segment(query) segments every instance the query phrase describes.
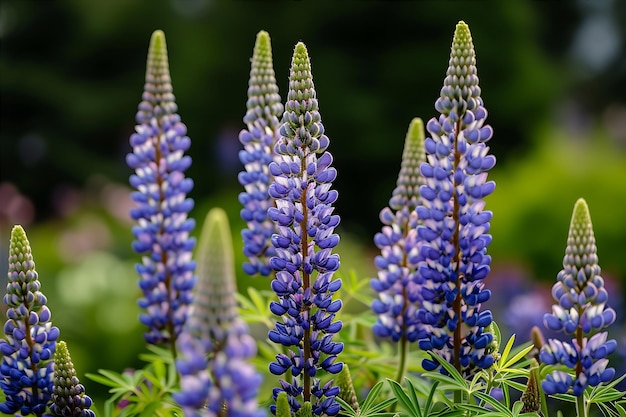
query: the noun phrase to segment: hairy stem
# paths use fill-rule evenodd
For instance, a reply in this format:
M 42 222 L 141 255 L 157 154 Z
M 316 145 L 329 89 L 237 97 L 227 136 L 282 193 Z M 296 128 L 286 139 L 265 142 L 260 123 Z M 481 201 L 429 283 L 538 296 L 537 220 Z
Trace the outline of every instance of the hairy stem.
M 457 189 L 458 185 L 454 174 L 460 163 L 460 154 L 458 150 L 458 137 L 461 129 L 460 124 L 460 117 L 455 124 L 454 151 L 453 178 L 454 195 L 453 204 L 453 223 L 455 228 L 452 239 L 454 250 L 454 256 L 452 260 L 454 264 L 454 271 L 456 275 L 456 296 L 453 302 L 452 308 L 457 321 L 453 337 L 453 365 L 461 374 L 461 339 L 462 335 L 461 330 L 462 321 L 461 320 L 462 300 L 461 291 L 462 277 L 459 271 L 461 260 L 461 254 L 459 238 L 460 227 L 459 217 L 460 205 L 457 196 Z M 455 403 L 461 403 L 461 391 L 455 391 L 454 396 Z
M 304 263 L 308 257 L 308 235 L 307 231 L 308 215 L 308 210 L 306 201 L 308 186 L 307 182 L 306 159 L 306 153 L 301 161 L 301 172 L 303 176 L 302 181 L 305 186 L 302 192 L 300 200 L 302 207 L 303 218 L 300 223 L 301 235 L 302 258 Z M 310 401 L 311 393 L 311 379 L 308 370 L 306 369 L 311 357 L 311 348 L 310 344 L 311 332 L 310 317 L 306 317 L 310 325 L 305 327 L 303 336 L 304 340 L 303 353 L 304 364 L 303 381 L 303 397 L 305 402 Z M 305 294 L 310 287 L 310 275 L 306 272 L 304 267 L 302 267 L 302 274 L 303 290 Z M 304 303 L 302 305 L 302 314 L 309 315 L 310 307 Z

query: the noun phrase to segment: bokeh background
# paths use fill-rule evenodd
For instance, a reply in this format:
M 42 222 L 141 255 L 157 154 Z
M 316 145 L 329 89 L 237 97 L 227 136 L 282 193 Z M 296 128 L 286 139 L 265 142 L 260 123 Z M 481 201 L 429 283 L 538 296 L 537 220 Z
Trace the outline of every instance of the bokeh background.
M 578 196 L 587 199 L 594 223 L 601 265 L 610 293 L 610 301 L 623 323 L 626 280 L 626 21 L 626 2 L 616 0 L 518 1 L 371 1 L 65 0 L 49 1 L 1 0 L 0 11 L 0 252 L 6 255 L 11 225 L 23 224 L 29 236 L 40 276 L 54 318 L 81 373 L 138 366 L 137 353 L 144 349 L 136 302 L 139 292 L 133 266 L 139 257 L 130 251 L 129 186 L 125 159 L 143 84 L 147 46 L 153 29 L 166 31 L 176 104 L 192 139 L 194 216 L 200 224 L 208 208 L 220 205 L 229 212 L 238 262 L 242 262 L 237 174 L 242 168 L 237 158 L 252 50 L 257 31 L 266 29 L 272 37 L 274 64 L 281 95 L 285 98 L 291 54 L 296 41 L 305 41 L 310 54 L 321 113 L 339 174 L 337 212 L 342 216 L 340 253 L 343 271 L 355 271 L 362 280 L 375 275 L 372 259 L 377 254 L 371 238 L 381 228 L 377 213 L 387 204 L 397 176 L 406 131 L 413 116 L 430 119 L 444 78 L 454 26 L 460 19 L 469 23 L 475 44 L 482 93 L 495 134 L 490 145 L 499 162 L 490 175 L 498 184 L 486 206 L 493 211 L 491 252 L 494 267 L 487 283 L 494 293 L 489 306 L 507 334 L 517 333 L 524 341 L 532 324 L 538 324 L 551 303 L 549 290 L 561 266 L 571 212 Z M 615 325 L 610 334 L 620 341 L 618 356 L 626 356 L 624 326 Z M 239 287 L 265 287 L 268 281 L 244 278 L 239 267 Z M 6 270 L 6 256 L 0 256 L 0 270 Z M 98 395 L 96 384 L 81 378 Z

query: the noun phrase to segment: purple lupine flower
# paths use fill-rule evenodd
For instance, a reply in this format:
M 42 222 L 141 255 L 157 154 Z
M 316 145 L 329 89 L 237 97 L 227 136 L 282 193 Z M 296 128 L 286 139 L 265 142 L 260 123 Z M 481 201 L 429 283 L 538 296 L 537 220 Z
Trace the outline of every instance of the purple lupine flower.
M 25 232 L 21 226 L 15 226 L 11 233 L 8 262 L 9 262 L 7 291 L 3 299 L 8 308 L 6 315 L 8 319 L 4 326 L 5 340 L 0 340 L 0 351 L 3 355 L 0 367 L 0 386 L 5 394 L 5 402 L 0 404 L 0 413 L 13 414 L 19 412 L 23 415 L 33 414 L 42 417 L 52 394 L 54 364 L 53 359 L 59 334 L 58 328 L 51 326 L 51 313 L 46 305 L 47 299 L 40 290 L 41 286 L 35 267 L 30 245 Z
M 194 298 L 189 311 L 189 316 L 177 341 L 180 356 L 175 362 L 181 377 L 181 391 L 173 395 L 174 399 L 182 406 L 187 417 L 214 416 L 227 415 L 233 417 L 261 417 L 265 414 L 258 408 L 257 395 L 262 378 L 248 361 L 256 355 L 256 343 L 249 334 L 247 325 L 239 318 L 235 298 L 236 286 L 231 236 L 226 213 L 220 209 L 214 208 L 207 215 L 198 247 L 198 282 L 193 291 Z
M 79 381 L 66 344 L 63 340 L 58 343 L 54 358 L 55 364 L 53 393 L 51 399 L 52 403 L 50 409 L 54 416 L 63 417 L 95 417 L 95 413 L 90 408 L 92 404 L 92 400 L 89 396 L 85 394 L 85 388 Z
M 144 294 L 138 305 L 147 311 L 140 316 L 140 321 L 150 329 L 143 336 L 149 344 L 173 344 L 180 331 L 186 317 L 187 307 L 191 300 L 190 293 L 195 281 L 194 271 L 195 265 L 191 258 L 195 240 L 189 235 L 195 225 L 194 220 L 187 217 L 195 202 L 186 196 L 193 189 L 193 181 L 183 173 L 191 164 L 191 158 L 183 154 L 190 148 L 190 139 L 186 135 L 186 127 L 181 121 L 173 95 L 164 33 L 158 29 L 152 35 L 148 54 L 145 87 L 136 117 L 137 125 L 129 141 L 134 151 L 126 156 L 127 164 L 136 171 L 130 178 L 130 183 L 136 190 L 131 196 L 138 206 L 130 211 L 131 217 L 138 222 L 133 228 L 133 250 L 143 255 L 141 264 L 137 264 L 136 269 L 141 278 L 139 285 Z
M 245 168 L 238 176 L 239 182 L 246 190 L 239 195 L 239 200 L 243 207 L 240 213 L 247 226 L 242 232 L 244 246 L 243 250 L 248 259 L 243 266 L 244 271 L 250 275 L 260 274 L 267 277 L 272 271 L 267 262 L 276 252 L 271 243 L 271 237 L 276 231 L 274 224 L 267 216 L 267 210 L 274 205 L 267 191 L 272 180 L 268 165 L 275 159 L 273 148 L 277 138 L 283 109 L 273 68 L 270 38 L 268 32 L 260 31 L 257 36 L 252 59 L 248 91 L 247 110 L 243 120 L 247 127 L 239 133 L 239 139 L 244 148 L 239 152 L 239 158 Z
M 552 313 L 544 316 L 544 327 L 554 331 L 561 331 L 574 337 L 571 343 L 551 339 L 542 347 L 539 357 L 542 362 L 551 365 L 559 364 L 575 371 L 575 378 L 562 370 L 552 371 L 541 384 L 546 394 L 565 393 L 571 389 L 575 396 L 581 396 L 586 388 L 611 381 L 615 375 L 615 368 L 608 368 L 607 356 L 616 350 L 617 344 L 615 340 L 607 340 L 608 332 L 601 332 L 616 320 L 616 312 L 606 305 L 608 298 L 598 261 L 597 251 L 590 214 L 585 199 L 579 199 L 576 203 L 573 211 L 562 269 L 557 276 L 557 281 L 552 289 L 552 296 L 556 302 L 552 307 Z M 593 332 L 598 332 L 590 337 Z
M 417 273 L 417 264 L 409 263 L 409 253 L 417 250 L 415 235 L 417 224 L 416 207 L 420 205 L 419 187 L 423 182 L 419 174 L 419 166 L 425 161 L 423 124 L 420 118 L 414 118 L 409 127 L 405 141 L 400 172 L 388 206 L 381 211 L 380 219 L 384 226 L 381 231 L 375 235 L 374 242 L 382 253 L 374 259 L 378 270 L 378 278 L 371 279 L 371 286 L 378 294 L 379 298 L 375 299 L 372 305 L 373 310 L 379 317 L 372 329 L 377 337 L 390 338 L 396 342 L 403 338 L 408 341 L 413 342 L 425 336 L 421 324 L 418 320 L 417 313 L 421 303 L 421 295 Z
M 272 243 L 276 249 L 276 256 L 270 259 L 270 264 L 277 274 L 271 285 L 279 300 L 270 303 L 271 312 L 282 318 L 269 333 L 270 340 L 290 348 L 287 353 L 280 353 L 268 368 L 273 375 L 292 375 L 288 380 L 280 380 L 280 387 L 274 389 L 274 401 L 282 390 L 286 392 L 293 412 L 309 402 L 315 415 L 336 415 L 341 406 L 334 400 L 340 389 L 330 381 L 322 385 L 317 377 L 321 370 L 336 375 L 344 365 L 337 361 L 337 356 L 343 349 L 343 344 L 333 341 L 333 335 L 340 331 L 342 323 L 334 319 L 342 304 L 341 300 L 332 300 L 333 294 L 341 287 L 341 280 L 332 278 L 339 265 L 339 256 L 331 251 L 339 243 L 339 236 L 333 232 L 341 219 L 333 213 L 333 205 L 339 194 L 330 187 L 336 176 L 336 170 L 331 167 L 332 157 L 328 151 L 329 139 L 324 133 L 315 92 L 308 53 L 304 44 L 300 42 L 295 47 L 290 73 L 288 98 L 280 132 L 281 136 L 274 149 L 281 159 L 270 164 L 270 172 L 275 178 L 269 189 L 270 196 L 275 199 L 276 207 L 269 208 L 268 215 L 277 225 L 277 233 L 272 236 Z M 274 404 L 270 409 L 275 413 Z
M 489 347 L 493 337 L 486 329 L 492 322 L 491 312 L 480 308 L 490 297 L 490 291 L 485 289 L 482 280 L 487 276 L 491 259 L 485 251 L 492 238 L 488 234 L 492 212 L 484 210 L 484 198 L 494 190 L 495 183 L 487 180 L 487 171 L 495 165 L 495 157 L 489 155 L 486 143 L 492 136 L 492 128 L 485 124 L 487 113 L 481 97 L 473 43 L 468 26 L 462 21 L 457 24 L 452 44 L 449 65 L 440 97 L 434 107 L 442 114 L 426 123 L 429 136 L 424 143 L 428 161 L 420 166 L 426 183 L 419 188 L 423 205 L 417 208 L 420 224 L 417 229 L 420 245 L 419 253 L 412 262 L 421 262 L 418 272 L 422 280 L 422 307 L 418 315 L 429 335 L 418 342 L 421 349 L 432 351 L 450 362 L 468 377 L 478 368 L 489 368 L 494 360 Z M 427 359 L 422 362 L 425 369 L 434 371 L 439 363 Z

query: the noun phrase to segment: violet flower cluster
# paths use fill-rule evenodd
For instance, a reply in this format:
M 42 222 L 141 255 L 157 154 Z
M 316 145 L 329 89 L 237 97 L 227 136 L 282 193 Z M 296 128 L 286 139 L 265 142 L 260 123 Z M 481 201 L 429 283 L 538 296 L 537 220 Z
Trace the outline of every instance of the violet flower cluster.
M 490 297 L 490 291 L 485 289 L 482 281 L 490 271 L 490 257 L 485 253 L 492 237 L 488 234 L 492 212 L 485 210 L 484 198 L 494 191 L 495 183 L 487 180 L 487 173 L 495 164 L 495 157 L 488 154 L 489 149 L 486 143 L 492 136 L 492 128 L 485 124 L 487 113 L 481 97 L 473 43 L 468 26 L 462 21 L 457 24 L 452 44 L 449 65 L 440 97 L 434 105 L 441 114 L 427 123 L 428 136 L 425 141 L 427 160 L 420 168 L 425 183 L 419 188 L 423 204 L 417 208 L 419 248 L 415 257 L 409 256 L 409 262 L 420 263 L 418 273 L 422 281 L 421 295 L 423 304 L 418 316 L 428 334 L 418 342 L 421 349 L 431 351 L 447 360 L 465 375 L 470 375 L 478 368 L 489 368 L 494 360 L 488 349 L 493 337 L 486 329 L 492 322 L 491 311 L 480 308 Z M 439 366 L 436 361 L 427 359 L 422 362 L 425 369 L 434 370 Z
M 189 235 L 195 225 L 194 220 L 187 217 L 195 202 L 186 196 L 193 189 L 193 181 L 183 173 L 191 164 L 191 158 L 183 154 L 190 148 L 190 139 L 186 135 L 186 128 L 178 114 L 171 83 L 164 32 L 156 30 L 152 35 L 147 62 L 146 78 L 142 100 L 138 107 L 136 132 L 129 138 L 133 151 L 126 156 L 127 164 L 136 171 L 130 178 L 130 184 L 137 190 L 131 194 L 138 207 L 131 210 L 131 216 L 137 223 L 133 228 L 133 249 L 142 255 L 142 262 L 135 267 L 140 277 L 139 285 L 143 293 L 143 298 L 139 300 L 139 306 L 147 311 L 140 316 L 140 321 L 150 329 L 144 335 L 147 342 L 154 344 L 168 343 L 173 344 L 184 323 L 195 279 L 194 274 L 195 264 L 191 258 L 195 240 Z
M 60 334 L 57 327 L 52 326 L 50 309 L 46 306 L 47 299 L 40 290 L 41 286 L 35 266 L 30 245 L 22 226 L 15 226 L 11 233 L 9 251 L 9 263 L 7 291 L 3 299 L 8 308 L 6 314 L 8 319 L 4 326 L 5 339 L 0 340 L 0 351 L 2 355 L 2 361 L 0 365 L 0 386 L 5 394 L 5 402 L 0 404 L 0 412 L 11 415 L 18 412 L 24 415 L 33 414 L 40 417 L 45 412 L 53 391 L 54 356 L 57 340 Z
M 267 261 L 276 254 L 270 238 L 275 232 L 275 225 L 267 216 L 267 211 L 274 204 L 268 193 L 272 177 L 269 171 L 269 164 L 275 159 L 273 150 L 278 134 L 283 107 L 276 82 L 273 68 L 270 38 L 268 32 L 260 31 L 257 36 L 252 59 L 248 91 L 247 110 L 243 120 L 247 127 L 239 133 L 239 139 L 244 148 L 239 152 L 239 158 L 245 168 L 238 177 L 240 183 L 246 190 L 239 195 L 239 200 L 243 207 L 239 213 L 248 226 L 242 232 L 244 246 L 243 250 L 248 260 L 243 266 L 244 271 L 250 275 L 260 274 L 267 277 L 272 271 Z
M 248 361 L 256 355 L 256 341 L 249 335 L 247 325 L 239 318 L 235 297 L 236 289 L 232 242 L 226 213 L 220 209 L 212 209 L 207 215 L 198 247 L 197 284 L 193 291 L 194 298 L 189 311 L 189 316 L 176 343 L 181 356 L 175 362 L 181 376 L 179 392 L 174 394 L 174 398 L 183 408 L 186 417 L 203 417 L 227 415 L 231 417 L 262 417 L 266 415 L 258 408 L 257 397 L 262 378 Z
M 380 219 L 384 226 L 381 231 L 375 235 L 374 242 L 381 252 L 374 260 L 378 271 L 378 277 L 371 280 L 371 286 L 378 294 L 372 305 L 372 310 L 378 315 L 378 319 L 372 329 L 375 335 L 382 338 L 391 338 L 395 343 L 403 338 L 412 343 L 426 335 L 418 318 L 417 313 L 421 305 L 420 279 L 418 275 L 418 264 L 409 262 L 409 258 L 413 259 L 417 250 L 416 230 L 418 223 L 416 208 L 422 203 L 418 188 L 424 183 L 419 172 L 421 163 L 425 161 L 423 122 L 418 118 L 414 118 L 410 124 L 405 141 L 400 172 L 388 206 L 381 211 Z
M 556 302 L 552 307 L 552 313 L 544 315 L 544 324 L 549 330 L 560 331 L 575 338 L 569 343 L 551 338 L 542 348 L 539 357 L 543 363 L 551 365 L 559 364 L 564 365 L 574 371 L 575 376 L 560 370 L 552 371 L 541 384 L 546 394 L 566 393 L 571 389 L 575 396 L 581 396 L 588 386 L 594 386 L 611 381 L 615 375 L 615 369 L 608 367 L 608 355 L 616 350 L 617 344 L 615 340 L 608 340 L 608 333 L 601 331 L 613 323 L 617 317 L 615 311 L 606 305 L 608 298 L 598 261 L 597 251 L 590 214 L 585 200 L 579 199 L 576 203 L 572 216 L 562 270 L 557 274 L 557 280 L 552 289 L 552 295 Z
M 337 172 L 331 167 L 332 157 L 328 151 L 329 139 L 324 133 L 311 72 L 310 60 L 305 45 L 300 42 L 295 48 L 290 71 L 288 96 L 278 142 L 274 149 L 280 160 L 271 163 L 269 167 L 274 179 L 269 188 L 270 197 L 274 198 L 276 206 L 269 209 L 268 216 L 276 224 L 277 232 L 271 238 L 277 254 L 270 259 L 270 265 L 276 273 L 271 285 L 279 300 L 270 303 L 270 310 L 281 319 L 269 333 L 270 340 L 289 348 L 287 353 L 280 353 L 268 368 L 273 375 L 288 375 L 273 392 L 274 401 L 282 390 L 286 392 L 293 413 L 309 402 L 315 415 L 336 415 L 341 408 L 334 398 L 340 393 L 332 380 L 322 385 L 318 375 L 322 371 L 332 374 L 340 372 L 344 364 L 337 362 L 337 356 L 343 349 L 343 343 L 333 342 L 333 335 L 341 330 L 343 323 L 334 319 L 342 304 L 341 300 L 333 300 L 333 295 L 341 287 L 341 281 L 332 277 L 340 265 L 339 256 L 332 251 L 339 242 L 339 236 L 333 232 L 341 218 L 333 213 L 338 193 L 331 188 Z M 277 408 L 274 404 L 271 409 L 274 414 Z

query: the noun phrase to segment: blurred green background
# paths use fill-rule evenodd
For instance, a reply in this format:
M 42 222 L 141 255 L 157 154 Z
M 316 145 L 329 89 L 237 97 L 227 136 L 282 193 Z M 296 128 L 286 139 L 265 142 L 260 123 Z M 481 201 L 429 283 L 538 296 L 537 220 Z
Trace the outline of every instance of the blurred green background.
M 243 126 L 249 65 L 256 33 L 263 28 L 272 36 L 274 64 L 281 96 L 285 98 L 292 47 L 301 39 L 309 49 L 322 117 L 339 176 L 334 185 L 341 195 L 336 210 L 342 216 L 340 253 L 344 271 L 354 269 L 363 280 L 374 275 L 372 237 L 381 228 L 377 213 L 387 204 L 398 172 L 406 130 L 412 117 L 430 119 L 444 78 L 454 26 L 461 19 L 471 26 L 483 96 L 495 134 L 490 145 L 499 162 L 490 175 L 498 185 L 486 203 L 493 212 L 493 272 L 487 285 L 494 289 L 492 304 L 496 320 L 516 322 L 505 308 L 518 305 L 538 310 L 537 299 L 549 309 L 549 288 L 561 266 L 572 207 L 579 196 L 587 199 L 595 228 L 601 266 L 611 292 L 611 302 L 623 320 L 626 234 L 626 2 L 614 0 L 544 1 L 355 1 L 81 0 L 36 1 L 4 0 L 0 3 L 0 248 L 5 255 L 11 225 L 23 224 L 30 238 L 43 287 L 54 317 L 81 373 L 137 366 L 137 352 L 144 348 L 135 301 L 139 295 L 133 265 L 139 258 L 130 251 L 129 188 L 125 156 L 142 90 L 148 42 L 153 29 L 166 31 L 172 78 L 179 111 L 192 139 L 194 216 L 200 224 L 208 208 L 221 205 L 229 212 L 239 263 L 242 259 L 237 195 L 241 190 L 235 175 L 240 171 L 238 132 Z M 240 288 L 250 285 L 266 289 L 267 281 L 239 276 Z M 612 334 L 626 343 L 625 331 L 617 329 Z M 6 271 L 6 256 L 0 256 L 0 267 Z

